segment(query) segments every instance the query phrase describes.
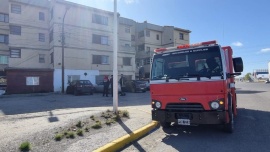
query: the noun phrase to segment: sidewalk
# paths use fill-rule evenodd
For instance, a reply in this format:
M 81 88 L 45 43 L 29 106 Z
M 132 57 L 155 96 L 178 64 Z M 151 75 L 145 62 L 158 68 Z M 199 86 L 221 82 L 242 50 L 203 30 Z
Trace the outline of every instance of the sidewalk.
M 119 109 L 124 110 L 128 110 L 130 114 L 130 119 L 124 122 L 121 122 L 115 126 L 110 128 L 107 130 L 103 132 L 96 134 L 95 137 L 88 137 L 70 145 L 68 149 L 64 151 L 70 152 L 79 151 L 96 151 L 94 152 L 108 151 L 113 152 L 111 151 L 116 151 L 122 148 L 126 145 L 139 138 L 146 134 L 157 126 L 156 122 L 153 123 L 151 119 L 151 115 L 149 111 L 146 111 L 137 107 L 122 107 Z M 92 144 L 90 143 L 95 143 L 97 144 Z
M 0 97 L 0 123 L 0 149 L 4 149 L 13 151 L 17 149 L 19 144 L 23 141 L 30 141 L 33 146 L 33 151 L 66 151 L 70 152 L 79 151 L 116 151 L 133 141 L 146 134 L 157 126 L 156 122 L 153 123 L 151 119 L 151 108 L 148 103 L 149 99 L 149 94 L 130 94 L 127 96 L 119 98 L 119 105 L 118 110 L 126 110 L 129 112 L 130 118 L 122 122 L 121 121 L 109 127 L 105 127 L 100 130 L 91 133 L 82 137 L 77 137 L 76 139 L 68 140 L 66 139 L 60 142 L 56 142 L 52 140 L 45 141 L 45 139 L 52 139 L 55 133 L 55 128 L 63 127 L 68 123 L 74 123 L 85 117 L 89 118 L 91 116 L 105 111 L 108 109 L 112 110 L 112 98 L 103 98 L 100 94 L 78 96 L 45 93 L 43 94 L 28 94 L 8 95 Z M 40 140 L 45 143 L 40 144 Z M 49 121 L 53 119 L 58 121 Z

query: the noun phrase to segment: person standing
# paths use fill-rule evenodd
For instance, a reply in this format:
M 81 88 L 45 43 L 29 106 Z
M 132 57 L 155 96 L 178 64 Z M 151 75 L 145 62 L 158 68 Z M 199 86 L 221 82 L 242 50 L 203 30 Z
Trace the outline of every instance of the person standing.
M 111 94 L 113 97 L 113 75 L 111 75 L 110 82 L 111 90 Z
M 121 92 L 122 94 L 125 86 L 125 79 L 122 73 L 121 76 L 119 80 L 119 83 L 121 87 Z
M 104 87 L 103 90 L 103 96 L 107 95 L 105 96 L 108 97 L 108 94 L 110 82 L 108 78 L 108 76 L 104 76 L 103 83 Z

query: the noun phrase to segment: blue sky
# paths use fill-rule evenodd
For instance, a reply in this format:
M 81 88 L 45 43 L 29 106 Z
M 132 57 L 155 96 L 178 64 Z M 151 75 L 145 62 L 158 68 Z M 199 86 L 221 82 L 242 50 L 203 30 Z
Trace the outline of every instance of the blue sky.
M 253 72 L 254 69 L 267 69 L 270 61 L 270 0 L 256 0 L 258 1 L 246 0 L 118 0 L 117 6 L 117 10 L 120 16 L 132 19 L 135 21 L 140 22 L 146 21 L 150 23 L 163 26 L 168 25 L 190 30 L 190 43 L 194 43 L 211 40 L 216 40 L 223 46 L 231 46 L 234 51 L 234 57 L 242 57 L 244 64 L 244 70 L 242 74 L 244 75 L 249 72 Z M 97 8 L 109 11 L 113 11 L 113 0 L 67 0 L 69 1 Z

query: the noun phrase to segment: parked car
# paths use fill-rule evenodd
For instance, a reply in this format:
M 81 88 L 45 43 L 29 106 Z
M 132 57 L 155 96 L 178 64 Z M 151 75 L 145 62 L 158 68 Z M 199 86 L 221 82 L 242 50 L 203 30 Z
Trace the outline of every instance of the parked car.
M 93 95 L 94 89 L 94 87 L 92 83 L 88 80 L 75 80 L 71 82 L 67 88 L 66 91 L 67 94 L 74 94 L 76 96 L 80 94 L 88 94 Z
M 146 90 L 150 90 L 150 85 L 149 80 L 140 80 L 144 82 L 145 82 L 146 86 Z
M 129 80 L 125 82 L 125 87 L 123 88 L 124 92 L 140 92 L 138 91 L 142 92 L 146 92 L 146 85 L 145 81 L 137 80 Z
M 94 91 L 98 93 L 103 93 L 104 85 L 104 83 L 103 82 L 99 82 L 95 85 L 94 86 Z M 118 92 L 121 93 L 122 92 L 121 89 L 120 84 L 118 84 Z M 109 95 L 111 92 L 111 86 L 109 86 Z

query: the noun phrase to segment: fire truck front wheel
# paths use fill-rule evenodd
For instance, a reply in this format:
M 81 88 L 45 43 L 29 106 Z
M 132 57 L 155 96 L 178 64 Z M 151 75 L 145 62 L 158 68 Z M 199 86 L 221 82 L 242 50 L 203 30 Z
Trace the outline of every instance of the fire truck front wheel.
M 234 127 L 234 114 L 233 114 L 232 101 L 231 103 L 232 99 L 231 97 L 227 98 L 229 99 L 228 104 L 229 105 L 228 110 L 229 119 L 229 123 L 225 124 L 224 126 L 224 130 L 229 133 L 233 133 Z
M 171 124 L 170 122 L 160 122 L 160 125 L 164 128 L 169 128 Z

